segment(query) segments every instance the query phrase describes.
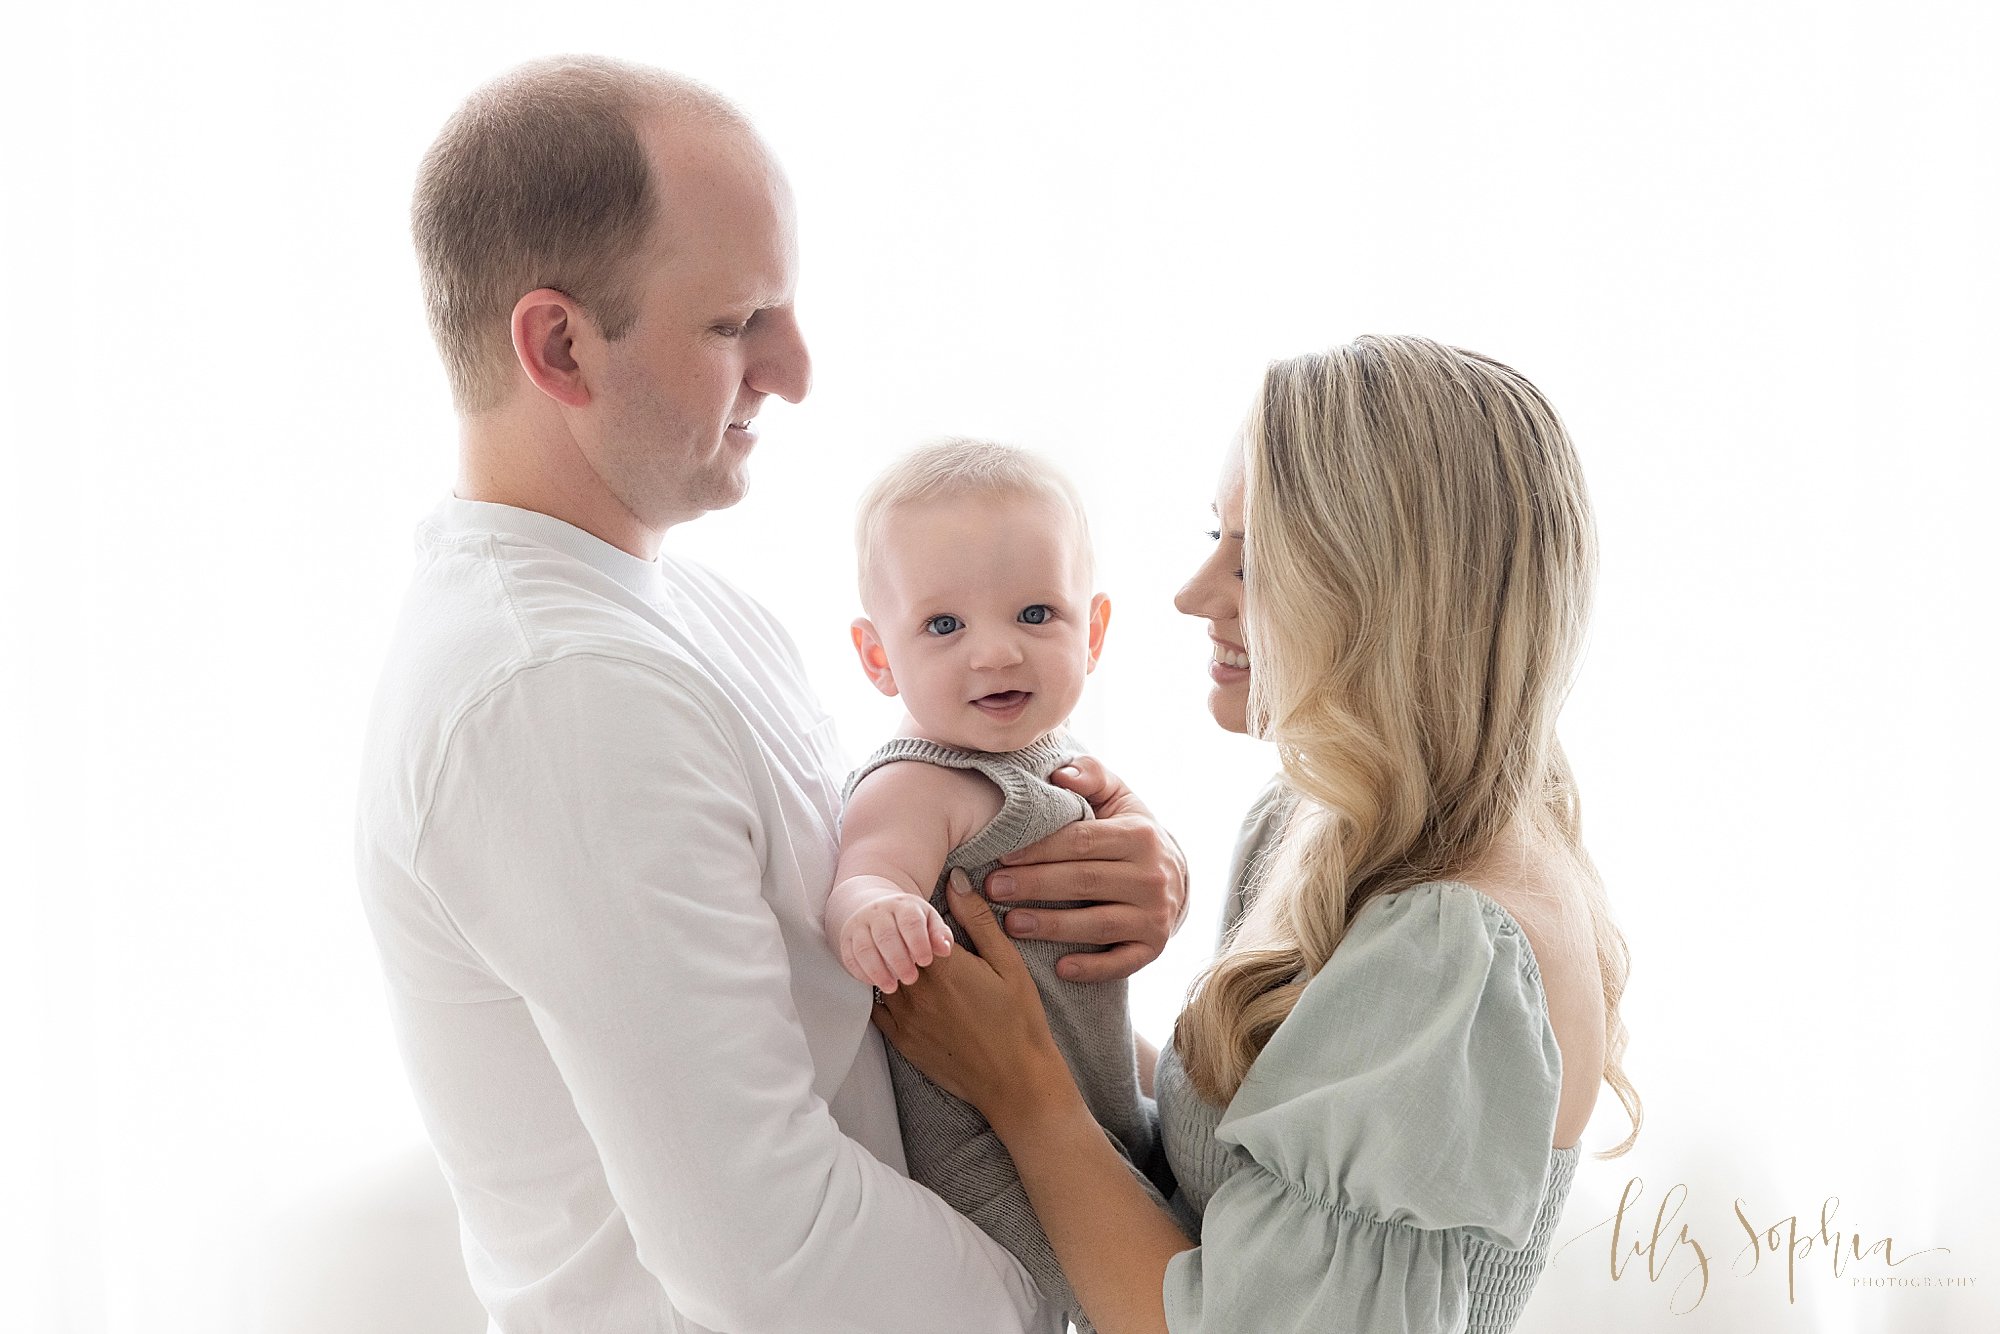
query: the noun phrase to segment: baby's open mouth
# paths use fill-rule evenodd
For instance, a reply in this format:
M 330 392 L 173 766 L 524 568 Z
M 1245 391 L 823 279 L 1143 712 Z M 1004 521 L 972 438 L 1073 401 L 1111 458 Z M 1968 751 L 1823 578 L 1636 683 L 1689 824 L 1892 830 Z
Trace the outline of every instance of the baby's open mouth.
M 986 695 L 972 701 L 975 706 L 990 712 L 1005 713 L 1015 711 L 1024 705 L 1031 696 L 1032 692 L 1011 690 Z

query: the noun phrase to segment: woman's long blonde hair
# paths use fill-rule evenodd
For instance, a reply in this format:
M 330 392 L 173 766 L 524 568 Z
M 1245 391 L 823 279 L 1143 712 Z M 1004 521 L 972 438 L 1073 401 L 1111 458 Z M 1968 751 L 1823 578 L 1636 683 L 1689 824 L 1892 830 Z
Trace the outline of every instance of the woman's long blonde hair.
M 1641 1104 L 1620 1063 L 1627 1037 L 1618 1012 L 1630 961 L 1580 837 L 1578 799 L 1555 727 L 1585 631 L 1596 557 L 1591 510 L 1574 450 L 1555 413 L 1526 378 L 1492 359 L 1415 337 L 1366 337 L 1331 351 L 1273 363 L 1244 434 L 1246 633 L 1252 661 L 1251 731 L 1276 743 L 1286 783 L 1298 800 L 1243 921 L 1195 987 L 1174 1038 L 1191 1083 L 1209 1101 L 1223 1105 L 1370 898 L 1458 873 L 1478 862 L 1518 820 L 1572 853 L 1586 885 L 1605 997 L 1605 1078 L 1632 1119 L 1632 1134 L 1602 1158 L 1624 1153 L 1637 1138 Z

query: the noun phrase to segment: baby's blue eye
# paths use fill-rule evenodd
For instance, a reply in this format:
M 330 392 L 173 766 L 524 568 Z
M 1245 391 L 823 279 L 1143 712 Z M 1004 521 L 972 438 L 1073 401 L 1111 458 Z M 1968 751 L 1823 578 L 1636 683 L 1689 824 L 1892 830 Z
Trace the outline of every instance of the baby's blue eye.
M 1055 610 L 1047 604 L 1032 604 L 1022 610 L 1018 618 L 1021 622 L 1033 625 L 1044 624 L 1055 616 Z
M 925 624 L 926 633 L 939 636 L 949 636 L 964 627 L 962 621 L 953 614 L 941 614 L 928 619 Z

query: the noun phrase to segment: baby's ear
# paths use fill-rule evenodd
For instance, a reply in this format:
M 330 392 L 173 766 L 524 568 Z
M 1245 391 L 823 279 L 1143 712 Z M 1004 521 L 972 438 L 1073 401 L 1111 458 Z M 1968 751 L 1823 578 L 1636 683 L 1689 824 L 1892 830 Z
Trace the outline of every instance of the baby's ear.
M 1087 673 L 1094 670 L 1101 653 L 1111 614 L 1111 604 L 1107 595 L 1098 592 L 1093 598 L 1090 606 Z
M 851 626 L 851 637 L 864 672 L 877 690 L 886 696 L 895 697 L 898 692 L 886 652 L 872 623 L 867 617 L 855 619 Z

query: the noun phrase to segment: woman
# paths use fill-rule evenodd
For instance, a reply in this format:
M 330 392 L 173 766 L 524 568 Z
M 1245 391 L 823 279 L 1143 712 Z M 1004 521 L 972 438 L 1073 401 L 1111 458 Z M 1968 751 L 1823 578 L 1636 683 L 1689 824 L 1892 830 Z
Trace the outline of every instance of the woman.
M 1181 610 L 1207 619 L 1217 647 L 1211 708 L 1221 725 L 1276 741 L 1283 775 L 1246 824 L 1240 914 L 1180 1018 L 1156 1076 L 1164 1144 L 1180 1186 L 1173 1216 L 1151 1203 L 1083 1106 L 1012 947 L 977 896 L 953 896 L 980 954 L 954 953 L 876 1009 L 877 1025 L 925 1073 L 982 1110 L 1007 1146 L 1083 1307 L 1102 1334 L 1195 1330 L 1502 1331 L 1511 1328 L 1545 1260 L 1600 1082 L 1610 1082 L 1638 1128 L 1638 1099 L 1619 1067 L 1625 952 L 1579 838 L 1576 800 L 1554 725 L 1583 632 L 1595 551 L 1589 509 L 1573 451 L 1554 413 L 1525 379 L 1490 359 L 1415 338 L 1365 338 L 1345 347 L 1274 364 L 1220 488 L 1216 551 L 1178 598 Z

